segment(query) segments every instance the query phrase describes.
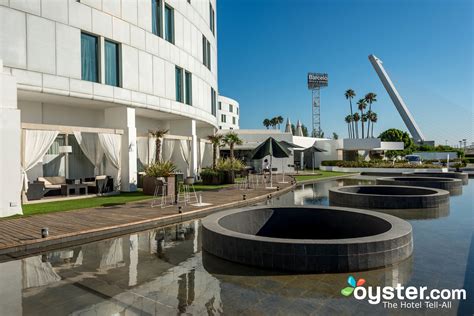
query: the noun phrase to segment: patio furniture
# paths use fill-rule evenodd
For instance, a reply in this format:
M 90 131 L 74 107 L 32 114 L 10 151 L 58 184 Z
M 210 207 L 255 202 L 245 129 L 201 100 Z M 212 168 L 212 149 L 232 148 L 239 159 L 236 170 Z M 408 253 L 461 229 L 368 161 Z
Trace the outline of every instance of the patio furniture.
M 42 199 L 44 196 L 48 191 L 45 190 L 45 187 L 43 182 L 35 182 L 33 183 L 29 183 L 28 185 L 28 189 L 26 193 L 27 198 L 29 201 Z
M 70 184 L 74 183 L 74 179 L 67 179 L 63 176 L 54 176 L 50 177 L 38 177 L 36 181 L 33 183 L 43 183 L 45 191 L 43 196 L 49 196 L 60 195 L 62 194 L 61 190 L 61 186 L 65 184 Z
M 86 178 L 82 180 L 82 184 L 86 184 L 88 188 L 88 192 L 91 193 L 99 194 L 103 193 L 112 192 L 113 190 L 113 178 L 110 177 L 105 175 L 101 175 L 94 177 L 90 178 Z
M 71 194 L 72 191 L 74 195 L 81 195 L 82 191 L 86 196 L 88 193 L 88 188 L 87 184 L 62 184 L 61 187 L 61 194 L 66 196 L 70 196 Z
M 152 208 L 156 206 L 158 206 L 158 199 L 160 199 L 159 204 L 161 208 L 163 208 L 171 206 L 174 204 L 173 194 L 169 195 L 169 188 L 168 183 L 164 177 L 159 177 L 157 178 L 156 179 L 156 183 L 153 200 L 152 199 L 151 206 Z
M 186 177 L 183 182 L 181 182 L 179 186 L 177 202 L 184 202 L 185 206 L 189 203 L 198 203 L 198 198 L 196 192 L 194 188 L 194 181 L 195 181 L 193 177 Z

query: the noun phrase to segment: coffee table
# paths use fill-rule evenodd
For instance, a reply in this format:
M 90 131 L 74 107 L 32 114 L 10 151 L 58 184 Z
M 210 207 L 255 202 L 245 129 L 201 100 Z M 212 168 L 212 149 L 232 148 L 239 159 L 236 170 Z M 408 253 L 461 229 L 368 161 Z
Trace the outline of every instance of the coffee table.
M 81 195 L 81 193 L 87 195 L 88 193 L 88 188 L 87 184 L 62 184 L 61 187 L 61 194 L 66 196 L 70 196 L 72 194 L 77 195 Z

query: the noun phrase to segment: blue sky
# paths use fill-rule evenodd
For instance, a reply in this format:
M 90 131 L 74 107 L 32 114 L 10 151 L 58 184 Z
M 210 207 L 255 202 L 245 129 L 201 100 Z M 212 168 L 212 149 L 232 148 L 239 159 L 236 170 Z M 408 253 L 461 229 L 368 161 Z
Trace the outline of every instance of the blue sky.
M 391 127 L 407 130 L 368 60 L 368 54 L 374 54 L 382 60 L 386 69 L 427 138 L 442 144 L 447 140 L 452 145 L 465 137 L 473 143 L 473 40 L 474 1 L 468 0 L 218 0 L 218 14 L 219 90 L 220 94 L 236 99 L 241 105 L 241 128 L 263 128 L 262 122 L 264 118 L 280 115 L 290 118 L 295 123 L 298 118 L 307 126 L 311 126 L 311 94 L 306 85 L 307 72 L 328 72 L 330 85 L 321 92 L 321 125 L 326 136 L 335 132 L 344 137 L 348 136 L 344 119 L 350 109 L 343 92 L 348 88 L 355 89 L 357 98 L 374 91 L 378 96 L 378 102 L 373 105 L 373 110 L 378 113 L 379 121 L 375 127 L 374 134 Z

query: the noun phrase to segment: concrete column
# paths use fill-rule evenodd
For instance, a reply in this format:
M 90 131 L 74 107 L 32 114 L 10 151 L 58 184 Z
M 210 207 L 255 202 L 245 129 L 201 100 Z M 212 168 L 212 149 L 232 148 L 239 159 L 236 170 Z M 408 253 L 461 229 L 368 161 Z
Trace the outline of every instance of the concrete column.
M 21 128 L 20 111 L 17 107 L 17 88 L 16 79 L 9 74 L 3 72 L 3 63 L 0 59 L 0 150 L 1 154 L 0 161 L 0 217 L 10 216 L 16 214 L 22 214 L 21 201 L 22 184 L 21 167 Z
M 132 192 L 137 190 L 137 158 L 136 137 L 135 114 L 135 108 L 123 107 L 114 107 L 105 109 L 105 127 L 110 128 L 123 129 L 124 133 L 122 136 L 121 163 L 121 191 Z
M 195 120 L 191 120 L 191 133 L 192 137 L 191 144 L 191 176 L 196 177 L 198 174 L 198 159 L 200 159 L 200 155 L 198 155 L 198 148 L 200 147 L 198 144 L 198 140 L 196 130 L 196 122 Z

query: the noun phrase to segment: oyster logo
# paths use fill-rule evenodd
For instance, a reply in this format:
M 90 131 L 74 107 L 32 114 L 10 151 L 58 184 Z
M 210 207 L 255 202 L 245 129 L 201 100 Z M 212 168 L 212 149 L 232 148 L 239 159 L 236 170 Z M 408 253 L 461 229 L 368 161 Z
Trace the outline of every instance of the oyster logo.
M 350 275 L 347 280 L 347 282 L 349 286 L 344 288 L 341 290 L 341 294 L 345 296 L 349 296 L 352 294 L 356 287 L 362 286 L 366 282 L 365 279 L 359 279 L 358 278 L 357 283 L 355 279 L 352 275 Z

